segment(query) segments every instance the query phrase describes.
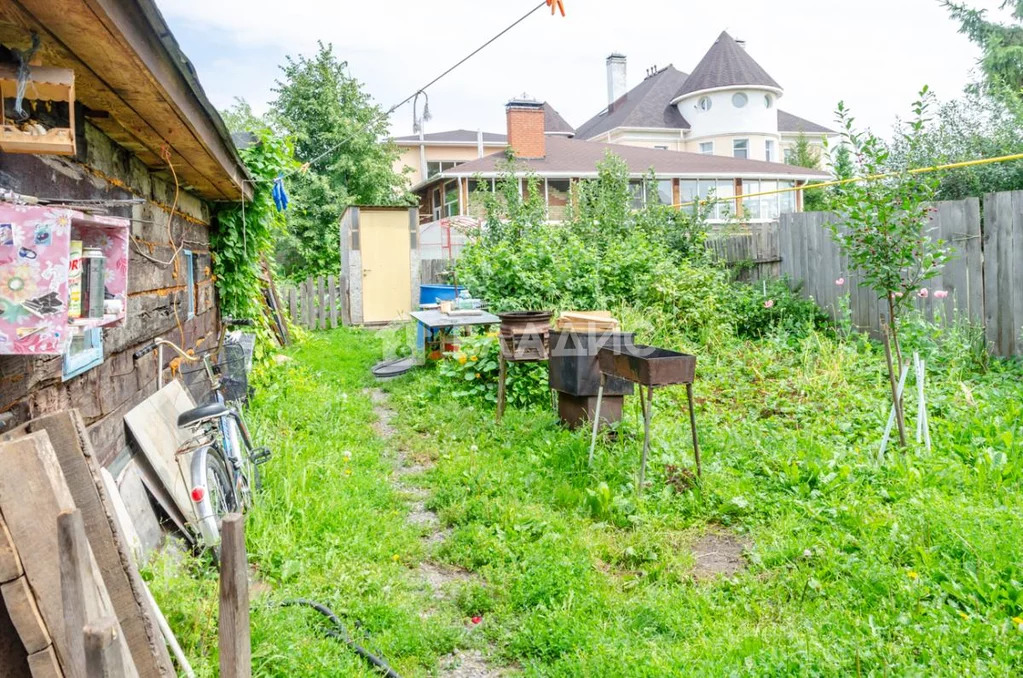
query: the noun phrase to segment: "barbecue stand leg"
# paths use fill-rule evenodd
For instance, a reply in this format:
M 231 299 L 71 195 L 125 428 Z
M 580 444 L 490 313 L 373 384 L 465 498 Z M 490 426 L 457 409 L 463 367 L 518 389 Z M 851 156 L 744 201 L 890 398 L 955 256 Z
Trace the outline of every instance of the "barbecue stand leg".
M 692 438 L 695 460 L 697 471 L 697 476 L 702 477 L 701 459 L 700 454 L 697 432 L 694 405 L 693 387 L 692 383 L 687 383 L 686 387 L 689 415 L 691 427 Z
M 639 388 L 644 421 L 644 441 L 642 453 L 641 464 L 638 477 L 637 488 L 637 493 L 641 493 L 643 487 L 645 476 L 645 470 L 650 444 L 650 428 L 652 413 L 652 405 L 653 385 L 648 386 L 647 396 L 644 401 L 642 384 Z
M 593 424 L 589 454 L 588 464 L 592 466 L 596 441 L 600 418 L 601 403 L 606 379 L 605 375 L 601 373 L 594 415 L 593 420 Z
M 498 396 L 496 411 L 496 421 L 499 425 L 502 419 L 505 407 L 506 395 L 506 387 L 507 365 L 502 353 L 499 353 L 499 373 Z

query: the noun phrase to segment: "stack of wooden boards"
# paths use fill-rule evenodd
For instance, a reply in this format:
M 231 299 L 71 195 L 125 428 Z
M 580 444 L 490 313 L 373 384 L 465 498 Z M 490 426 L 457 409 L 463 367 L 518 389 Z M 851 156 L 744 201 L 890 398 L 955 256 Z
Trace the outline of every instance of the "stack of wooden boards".
M 587 311 L 583 312 L 573 311 L 565 311 L 555 321 L 555 329 L 566 332 L 589 333 L 611 332 L 619 330 L 619 321 L 612 317 L 609 311 Z
M 112 625 L 111 642 L 123 658 L 123 675 L 150 678 L 175 675 L 157 620 L 159 615 L 138 572 L 117 515 L 125 515 L 108 490 L 77 411 L 67 411 L 32 421 L 0 438 L 0 590 L 5 605 L 0 609 L 0 674 L 14 678 L 85 677 L 82 625 L 104 620 Z M 79 596 L 68 596 L 69 562 L 77 563 L 70 571 L 77 572 Z M 76 541 L 64 535 L 85 535 Z

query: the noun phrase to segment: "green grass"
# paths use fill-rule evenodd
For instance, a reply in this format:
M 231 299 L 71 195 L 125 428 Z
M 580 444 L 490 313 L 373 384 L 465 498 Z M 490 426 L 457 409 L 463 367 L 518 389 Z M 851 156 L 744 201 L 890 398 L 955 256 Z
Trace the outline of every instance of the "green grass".
M 1023 588 L 1023 368 L 997 361 L 982 375 L 953 362 L 935 363 L 929 377 L 933 452 L 913 446 L 878 463 L 875 455 L 886 415 L 886 380 L 877 348 L 862 340 L 837 341 L 815 333 L 802 340 L 723 341 L 713 346 L 682 346 L 698 353 L 696 390 L 704 472 L 701 484 L 681 493 L 669 484 L 668 467 L 692 465 L 682 388 L 655 394 L 654 441 L 643 498 L 633 492 L 640 445 L 636 398 L 629 399 L 617 442 L 600 444 L 593 469 L 586 467 L 588 434 L 563 430 L 548 410 L 510 410 L 498 427 L 491 408 L 453 401 L 436 370 L 424 369 L 388 385 L 398 433 L 394 441 L 415 457 L 436 462 L 415 481 L 430 491 L 428 503 L 452 535 L 432 554 L 404 520 L 407 504 L 391 487 L 393 455 L 373 433 L 368 368 L 380 354 L 376 336 L 340 329 L 317 335 L 290 353 L 294 357 L 258 395 L 251 416 L 258 437 L 277 453 L 266 469 L 266 493 L 248 521 L 250 557 L 270 591 L 253 602 L 253 633 L 257 675 L 372 675 L 352 652 L 317 633 L 322 627 L 311 611 L 279 609 L 273 602 L 300 595 L 322 600 L 363 630 L 403 676 L 432 675 L 440 658 L 456 647 L 481 647 L 495 665 L 513 666 L 530 676 L 798 675 L 1019 675 L 1023 665 Z M 206 565 L 154 565 L 154 592 L 204 676 L 216 674 L 216 579 Z M 708 530 L 733 533 L 748 544 L 748 567 L 735 577 L 694 580 L 691 543 Z M 434 600 L 417 579 L 415 566 L 426 558 L 474 572 L 448 603 Z

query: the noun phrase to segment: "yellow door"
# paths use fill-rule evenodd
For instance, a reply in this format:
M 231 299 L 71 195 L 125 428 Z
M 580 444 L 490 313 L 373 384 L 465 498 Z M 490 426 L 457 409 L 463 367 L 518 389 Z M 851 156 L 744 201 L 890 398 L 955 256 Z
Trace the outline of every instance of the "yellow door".
M 393 321 L 411 312 L 411 287 L 409 213 L 407 209 L 372 211 L 369 207 L 360 210 L 359 230 L 361 243 L 363 278 L 363 323 L 384 323 Z

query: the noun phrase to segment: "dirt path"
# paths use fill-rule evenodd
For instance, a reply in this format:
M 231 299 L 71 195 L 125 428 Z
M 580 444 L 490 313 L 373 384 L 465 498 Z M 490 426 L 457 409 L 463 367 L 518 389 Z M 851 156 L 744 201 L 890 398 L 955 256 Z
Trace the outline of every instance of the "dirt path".
M 409 524 L 424 529 L 423 539 L 429 553 L 434 553 L 450 534 L 450 530 L 443 528 L 437 514 L 426 507 L 429 491 L 417 484 L 417 477 L 432 468 L 432 462 L 423 462 L 410 457 L 401 446 L 391 444 L 395 461 L 395 470 L 392 482 L 393 486 L 408 502 L 409 511 L 406 520 Z M 453 591 L 460 583 L 473 579 L 475 575 L 469 571 L 433 562 L 427 556 L 414 573 L 438 603 L 450 603 Z M 500 678 L 509 674 L 489 666 L 483 654 L 478 650 L 464 650 L 460 649 L 440 659 L 440 677 L 445 678 Z M 388 405 L 388 395 L 377 387 L 368 391 L 377 419 L 374 428 L 378 435 L 387 442 L 394 437 L 395 429 L 392 423 L 395 413 Z M 423 610 L 421 614 L 428 617 L 433 610 Z

